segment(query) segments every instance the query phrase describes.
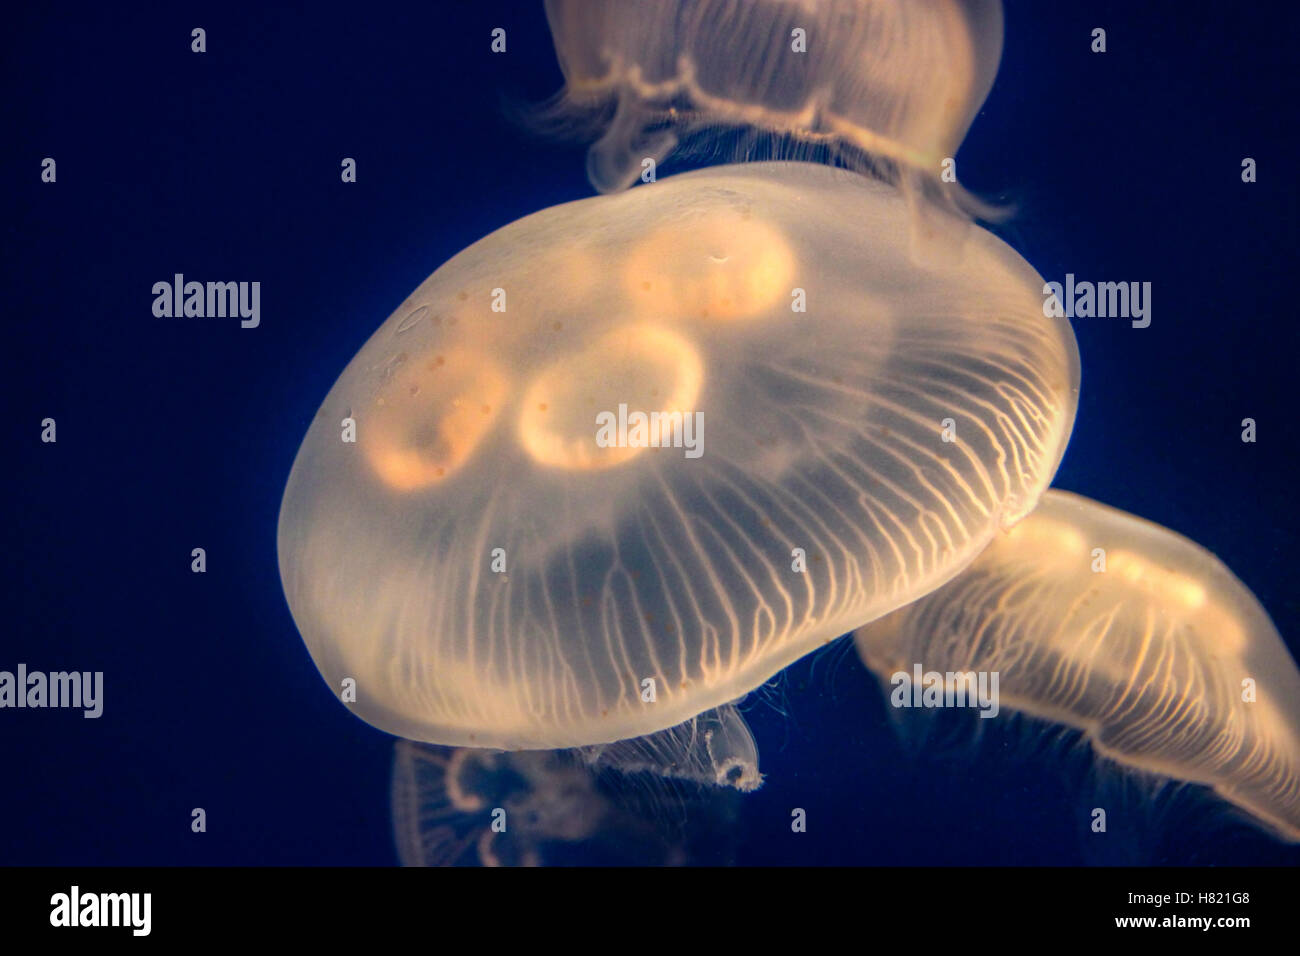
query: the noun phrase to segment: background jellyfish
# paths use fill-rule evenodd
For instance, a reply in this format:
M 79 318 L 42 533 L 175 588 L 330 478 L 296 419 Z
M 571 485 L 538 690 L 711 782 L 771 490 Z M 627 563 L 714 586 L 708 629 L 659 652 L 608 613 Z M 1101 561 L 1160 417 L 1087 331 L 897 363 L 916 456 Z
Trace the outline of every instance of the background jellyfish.
M 1207 786 L 1286 840 L 1300 840 L 1300 674 L 1268 617 L 1249 590 L 1209 552 L 1166 529 L 1075 495 L 1049 490 L 1034 513 L 999 538 L 962 574 L 930 595 L 856 632 L 857 647 L 869 668 L 887 682 L 899 671 L 998 673 L 1002 706 L 1081 730 L 1097 753 L 1123 765 Z
M 752 0 L 652 0 L 632 5 L 598 0 L 546 0 L 547 15 L 566 85 L 557 103 L 560 114 L 592 117 L 605 128 L 588 153 L 588 178 L 601 193 L 625 189 L 643 173 L 645 160 L 661 161 L 682 144 L 716 149 L 726 130 L 741 130 L 731 155 L 748 157 L 766 136 L 787 147 L 784 157 L 807 158 L 814 155 L 903 185 L 929 239 L 942 239 L 957 223 L 934 218 L 939 206 L 989 216 L 992 212 L 942 174 L 945 160 L 951 160 L 992 84 L 1002 49 L 1002 12 L 999 0 Z
M 1077 402 L 1078 356 L 1068 323 L 1042 317 L 1041 279 L 1008 245 L 975 230 L 961 260 L 938 272 L 914 267 L 905 248 L 907 209 L 894 190 L 853 174 L 809 164 L 754 164 L 689 173 L 640 189 L 553 207 L 513 223 L 468 248 L 432 275 L 371 337 L 327 395 L 298 453 L 283 498 L 278 533 L 281 578 L 295 621 L 329 686 L 356 679 L 354 714 L 396 735 L 435 743 L 514 749 L 574 748 L 649 734 L 736 699 L 803 654 L 935 588 L 966 565 L 997 532 L 1030 511 L 1062 458 Z M 630 411 L 699 424 L 698 455 L 667 425 L 658 448 L 633 434 L 602 442 L 599 421 Z
M 471 857 L 485 865 L 540 865 L 539 847 L 549 841 L 570 842 L 586 840 L 603 824 L 608 802 L 596 794 L 591 774 L 573 757 L 557 751 L 527 751 L 510 754 L 473 748 L 445 749 L 399 740 L 395 747 L 392 790 L 394 836 L 402 865 L 452 865 Z M 494 840 L 493 816 L 505 827 L 502 840 Z
M 442 748 L 400 739 L 395 746 L 391 793 L 394 837 L 401 863 L 407 866 L 444 866 L 460 864 L 523 866 L 606 863 L 647 865 L 728 864 L 737 831 L 739 790 L 730 786 L 741 777 L 731 773 L 721 786 L 688 761 L 693 756 L 710 763 L 706 738 L 728 724 L 725 716 L 707 728 L 693 720 L 683 733 L 696 736 L 684 748 L 682 739 L 645 743 L 643 750 L 495 752 L 478 748 Z
M 884 160 L 937 178 L 941 160 L 952 157 L 992 84 L 1001 53 L 1003 13 L 997 0 L 902 2 L 898 0 L 756 0 L 750 4 L 714 0 L 652 0 L 634 5 L 585 0 L 546 0 L 546 10 L 566 86 L 563 97 L 573 108 L 613 109 L 607 130 L 590 151 L 588 169 L 593 185 L 603 193 L 626 188 L 640 176 L 644 156 L 660 161 L 686 136 L 723 126 L 747 127 L 851 152 L 858 161 Z

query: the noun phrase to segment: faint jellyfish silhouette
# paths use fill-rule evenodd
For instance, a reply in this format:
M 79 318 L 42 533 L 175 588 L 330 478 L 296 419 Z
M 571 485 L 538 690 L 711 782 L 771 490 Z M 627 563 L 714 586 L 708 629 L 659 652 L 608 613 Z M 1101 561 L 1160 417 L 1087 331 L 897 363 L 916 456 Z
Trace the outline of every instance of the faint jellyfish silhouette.
M 546 114 L 583 120 L 604 130 L 588 153 L 588 178 L 601 193 L 622 190 L 638 180 L 648 159 L 657 163 L 680 148 L 716 154 L 733 129 L 732 155 L 740 160 L 765 147 L 779 158 L 805 159 L 815 155 L 899 184 L 917 211 L 992 212 L 957 186 L 950 163 L 993 82 L 1003 46 L 1000 0 L 758 0 L 652 0 L 632 5 L 600 0 L 547 0 L 545 8 L 566 86 Z M 953 224 L 930 220 L 931 239 L 950 230 Z
M 1056 471 L 1073 423 L 1079 378 L 1077 347 L 1067 322 L 1042 315 L 1042 279 L 1008 245 L 975 229 L 960 261 L 934 272 L 911 264 L 905 245 L 907 208 L 894 190 L 858 175 L 808 163 L 764 163 L 700 170 L 639 189 L 565 204 L 521 219 L 469 247 L 433 274 L 373 335 L 336 381 L 308 430 L 286 485 L 277 533 L 280 572 L 291 612 L 318 667 L 332 689 L 356 679 L 354 713 L 383 730 L 423 742 L 517 750 L 588 746 L 650 734 L 737 699 L 800 656 L 934 589 L 962 569 L 1002 530 L 1030 511 Z M 355 443 L 340 438 L 345 417 L 354 425 Z
M 997 675 L 1000 706 L 1080 730 L 1097 754 L 1124 766 L 1206 786 L 1284 840 L 1300 840 L 1300 673 L 1264 609 L 1246 587 L 1211 553 L 1169 530 L 1073 494 L 1053 490 L 1044 494 L 1036 512 L 1001 536 L 961 575 L 921 600 L 857 631 L 854 638 L 865 664 L 898 694 L 912 694 L 915 671 L 945 675 L 945 686 L 970 692 L 971 684 L 963 675 Z
M 737 793 L 757 785 L 757 765 L 735 763 L 737 750 L 756 760 L 752 739 L 733 708 L 723 708 L 652 738 L 581 750 L 499 752 L 474 748 L 447 749 L 404 740 L 396 743 L 392 782 L 393 831 L 400 861 L 406 866 L 439 866 L 474 863 L 490 866 L 598 863 L 674 865 L 729 862 L 738 823 Z M 657 787 L 653 781 L 666 777 L 685 782 Z M 725 760 L 718 757 L 714 748 L 732 748 Z
M 596 792 L 592 775 L 574 755 L 559 751 L 496 752 L 474 748 L 444 749 L 400 739 L 396 744 L 392 789 L 394 835 L 402 865 L 443 866 L 474 859 L 485 865 L 540 865 L 543 843 L 585 841 L 602 825 L 609 810 L 609 802 Z M 493 839 L 496 831 L 506 838 Z

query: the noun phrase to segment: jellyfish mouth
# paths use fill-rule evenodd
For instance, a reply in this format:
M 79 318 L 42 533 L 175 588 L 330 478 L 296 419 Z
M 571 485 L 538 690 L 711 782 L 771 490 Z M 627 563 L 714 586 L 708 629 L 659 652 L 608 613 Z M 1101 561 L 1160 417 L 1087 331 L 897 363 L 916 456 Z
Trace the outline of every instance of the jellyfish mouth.
M 423 355 L 418 361 L 408 362 L 385 385 L 370 408 L 358 417 L 358 442 L 375 475 L 389 488 L 409 492 L 437 484 L 463 467 L 493 427 L 509 391 L 508 380 L 497 364 L 478 352 L 459 349 Z
M 628 407 L 680 419 L 692 413 L 704 380 L 704 362 L 697 348 L 683 336 L 658 324 L 630 323 L 615 329 L 581 351 L 565 356 L 538 374 L 526 389 L 517 426 L 518 440 L 534 461 L 546 466 L 568 470 L 603 470 L 627 463 L 654 445 L 628 441 L 623 434 L 604 428 L 608 416 L 621 416 Z

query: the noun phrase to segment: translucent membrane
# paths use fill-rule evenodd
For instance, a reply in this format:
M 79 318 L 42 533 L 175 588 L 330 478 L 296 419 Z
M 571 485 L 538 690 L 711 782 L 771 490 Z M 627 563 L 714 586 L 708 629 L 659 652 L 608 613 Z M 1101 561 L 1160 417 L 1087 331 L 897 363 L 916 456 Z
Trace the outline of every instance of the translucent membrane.
M 663 160 L 685 138 L 734 126 L 786 135 L 797 143 L 826 144 L 868 165 L 881 159 L 938 183 L 943 159 L 952 157 L 991 86 L 1001 53 L 1003 15 L 998 0 L 649 0 L 615 4 L 605 0 L 547 0 L 546 8 L 559 61 L 566 80 L 563 103 L 575 109 L 606 109 L 610 120 L 589 154 L 588 173 L 597 190 L 617 192 L 641 175 L 643 159 Z
M 1049 490 L 1034 513 L 995 541 L 963 574 L 925 598 L 856 632 L 856 643 L 866 664 L 885 679 L 901 671 L 998 673 L 1001 705 L 1082 730 L 1097 752 L 1127 766 L 1209 786 L 1288 840 L 1300 840 L 1300 673 L 1265 611 L 1246 587 L 1211 553 L 1166 529 L 1075 495 Z
M 545 749 L 599 744 L 652 733 L 739 698 L 801 655 L 934 589 L 966 565 L 1000 531 L 1031 510 L 1056 469 L 1073 423 L 1080 371 L 1069 324 L 1042 316 L 1042 279 L 1012 249 L 980 229 L 940 272 L 913 266 L 906 252 L 907 210 L 897 191 L 850 173 L 808 164 L 776 163 L 715 168 L 537 212 L 486 237 L 437 270 L 376 332 L 339 377 L 307 432 L 285 490 L 278 532 L 280 570 L 289 606 L 318 667 L 335 693 L 356 680 L 355 714 L 399 736 L 449 745 Z
M 750 729 L 732 704 L 703 713 L 678 726 L 646 736 L 583 748 L 579 751 L 584 760 L 593 767 L 613 767 L 624 773 L 647 772 L 670 778 L 691 780 L 697 783 L 731 787 L 743 791 L 753 791 L 761 785 L 762 777 L 758 769 L 758 750 Z

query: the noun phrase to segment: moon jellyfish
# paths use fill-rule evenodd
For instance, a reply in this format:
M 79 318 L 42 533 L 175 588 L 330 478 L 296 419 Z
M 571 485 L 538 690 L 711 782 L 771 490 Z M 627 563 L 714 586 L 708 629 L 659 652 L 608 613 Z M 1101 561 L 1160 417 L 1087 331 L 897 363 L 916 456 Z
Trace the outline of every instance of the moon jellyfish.
M 293 618 L 329 687 L 355 690 L 354 714 L 395 735 L 434 743 L 515 750 L 596 745 L 649 734 L 738 699 L 796 658 L 944 583 L 1034 506 L 1058 465 L 1074 421 L 1079 371 L 1076 344 L 1066 321 L 1043 317 L 1040 277 L 1009 246 L 976 229 L 960 260 L 937 272 L 911 265 L 905 247 L 907 209 L 894 189 L 853 174 L 813 164 L 777 163 L 722 167 L 670 177 L 646 188 L 564 204 L 523 218 L 476 242 L 430 276 L 363 346 L 326 396 L 302 443 L 284 493 L 278 529 L 279 570 Z
M 1097 753 L 1124 766 L 1205 785 L 1288 841 L 1300 840 L 1300 673 L 1264 609 L 1246 587 L 1211 553 L 1169 530 L 1073 494 L 1049 490 L 1034 513 L 1001 536 L 960 576 L 923 599 L 855 632 L 856 645 L 869 668 L 895 686 L 894 694 L 915 695 L 917 670 L 936 694 L 971 688 L 973 677 L 997 675 L 1001 706 L 1081 730 Z
M 499 752 L 475 748 L 445 749 L 403 740 L 396 743 L 392 781 L 393 831 L 401 863 L 408 866 L 442 866 L 468 862 L 491 866 L 606 862 L 671 864 L 727 862 L 728 835 L 737 819 L 736 791 L 757 786 L 756 764 L 723 759 L 714 750 L 737 746 L 736 732 L 743 740 L 738 749 L 756 761 L 752 738 L 733 708 L 724 708 L 647 739 L 581 750 Z M 659 788 L 652 781 L 665 776 L 689 783 Z
M 587 168 L 591 182 L 601 193 L 622 190 L 683 144 L 717 148 L 727 129 L 741 130 L 742 155 L 764 134 L 792 146 L 794 159 L 817 155 L 901 185 L 917 212 L 929 217 L 937 210 L 991 213 L 956 185 L 954 155 L 993 82 L 1002 47 L 1002 12 L 999 0 L 750 0 L 654 0 L 630 5 L 602 0 L 547 0 L 546 11 L 566 85 L 558 101 L 560 114 L 604 119 L 602 135 L 589 150 Z M 941 240 L 954 224 L 928 220 L 925 230 Z
M 466 747 L 447 751 L 401 739 L 396 743 L 392 787 L 394 837 L 401 863 L 406 866 L 444 866 L 463 861 L 471 852 L 483 865 L 540 865 L 539 847 L 546 842 L 575 842 L 587 840 L 602 824 L 608 804 L 595 791 L 590 773 L 570 755 L 557 751 L 530 751 L 506 753 Z M 495 833 L 509 834 L 509 839 L 493 840 Z M 494 818 L 501 821 L 498 831 L 491 828 Z

